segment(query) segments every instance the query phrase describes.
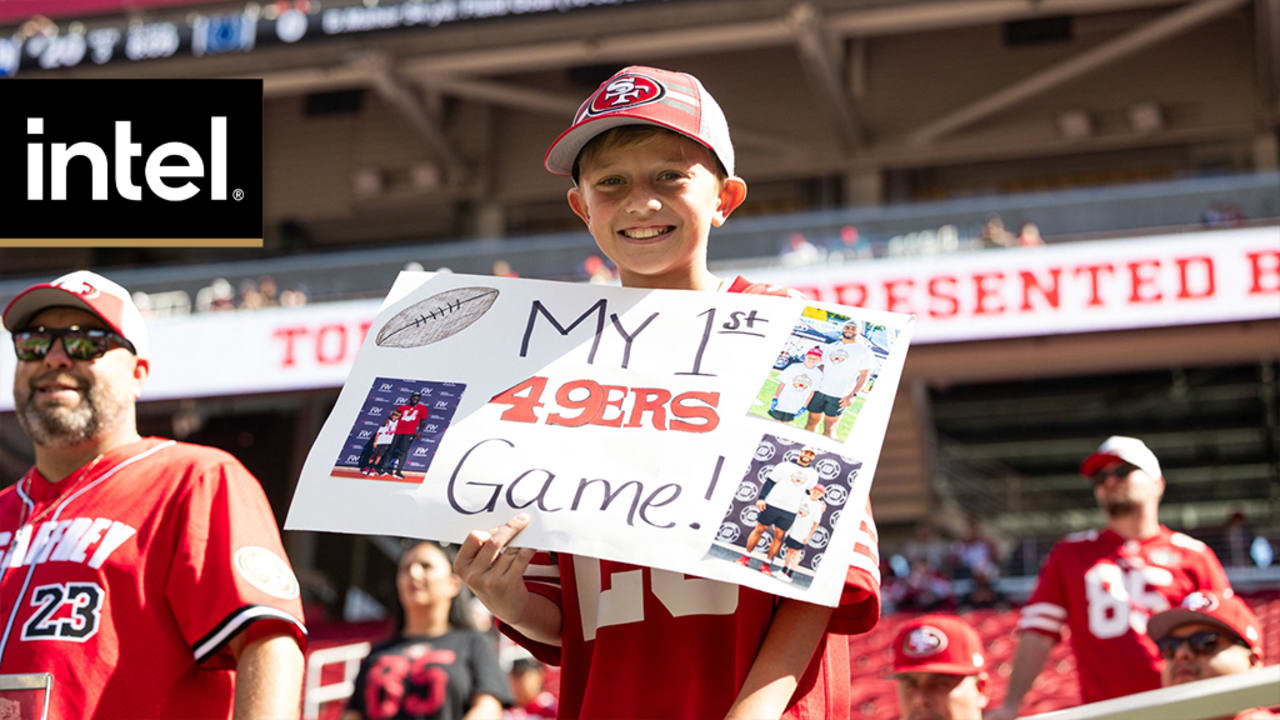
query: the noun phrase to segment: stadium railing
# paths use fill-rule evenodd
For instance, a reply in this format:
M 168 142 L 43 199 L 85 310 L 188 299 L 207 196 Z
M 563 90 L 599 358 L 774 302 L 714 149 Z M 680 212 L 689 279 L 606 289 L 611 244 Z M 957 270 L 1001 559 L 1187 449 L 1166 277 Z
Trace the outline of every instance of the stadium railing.
M 1244 673 L 1213 678 L 1057 711 L 1028 716 L 1023 720 L 1204 720 L 1212 718 L 1231 717 L 1239 711 L 1261 706 L 1271 706 L 1280 702 L 1280 664 Z

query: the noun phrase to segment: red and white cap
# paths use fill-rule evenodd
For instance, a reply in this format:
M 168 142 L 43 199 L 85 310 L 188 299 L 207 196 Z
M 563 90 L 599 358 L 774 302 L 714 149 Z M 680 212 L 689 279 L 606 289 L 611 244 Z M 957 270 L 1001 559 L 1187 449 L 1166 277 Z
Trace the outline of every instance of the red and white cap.
M 71 307 L 85 310 L 96 315 L 114 331 L 132 343 L 138 357 L 147 357 L 149 353 L 149 334 L 143 317 L 127 290 L 114 282 L 93 272 L 82 270 L 64 275 L 48 283 L 36 284 L 22 291 L 7 305 L 3 313 L 3 324 L 11 333 L 25 329 L 32 318 L 43 310 L 54 307 Z
M 1140 439 L 1123 436 L 1111 436 L 1104 441 L 1093 454 L 1086 458 L 1081 467 L 1081 474 L 1086 477 L 1090 477 L 1109 462 L 1119 461 L 1126 462 L 1141 469 L 1154 479 L 1162 477 L 1159 463 L 1153 452 Z
M 1153 615 L 1148 622 L 1148 636 L 1155 641 L 1159 641 L 1179 626 L 1189 623 L 1201 623 L 1217 626 L 1233 633 L 1246 642 L 1256 655 L 1263 656 L 1263 637 L 1259 620 L 1243 600 L 1233 594 L 1225 596 L 1205 591 L 1197 591 L 1186 596 L 1180 606 Z
M 894 661 L 891 674 L 914 672 L 950 674 L 955 675 L 973 675 L 985 670 L 985 661 L 980 635 L 971 625 L 957 617 L 945 615 L 925 615 L 910 621 L 901 627 L 894 641 Z
M 571 126 L 552 143 L 544 159 L 546 169 L 557 175 L 571 175 L 576 160 L 583 147 L 598 135 L 610 129 L 625 125 L 650 125 L 664 128 L 683 135 L 703 145 L 714 153 L 731 177 L 734 173 L 734 152 L 725 115 L 719 106 L 697 78 L 690 74 L 642 66 L 629 66 L 619 71 L 599 86 L 578 109 Z
M 821 349 L 816 346 L 807 351 L 806 355 L 811 355 L 816 356 L 820 358 L 823 357 L 823 353 Z

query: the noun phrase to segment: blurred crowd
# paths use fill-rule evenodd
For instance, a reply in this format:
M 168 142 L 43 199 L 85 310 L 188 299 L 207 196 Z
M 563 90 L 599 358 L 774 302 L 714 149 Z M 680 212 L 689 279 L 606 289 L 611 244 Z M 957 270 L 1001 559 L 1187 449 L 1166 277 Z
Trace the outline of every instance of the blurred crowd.
M 883 608 L 886 614 L 898 611 L 964 610 L 1009 607 L 1013 604 L 996 585 L 1001 576 L 1035 575 L 1046 552 L 1057 537 L 1039 543 L 1027 537 L 1013 543 L 1003 543 L 987 534 L 976 519 L 968 518 L 966 532 L 950 538 L 930 521 L 917 526 L 914 537 L 896 549 L 882 546 L 881 565 Z M 1274 561 L 1274 549 L 1267 538 L 1254 532 L 1244 513 L 1238 511 L 1231 514 L 1222 526 L 1195 529 L 1194 534 L 1210 546 L 1225 567 L 1269 567 Z
M 145 316 L 162 316 L 237 310 L 253 310 L 271 307 L 297 307 L 305 305 L 308 299 L 306 287 L 302 286 L 281 289 L 274 277 L 270 275 L 241 279 L 235 287 L 228 279 L 220 277 L 195 292 L 194 300 L 186 290 L 151 292 L 136 291 L 132 294 L 134 302 Z

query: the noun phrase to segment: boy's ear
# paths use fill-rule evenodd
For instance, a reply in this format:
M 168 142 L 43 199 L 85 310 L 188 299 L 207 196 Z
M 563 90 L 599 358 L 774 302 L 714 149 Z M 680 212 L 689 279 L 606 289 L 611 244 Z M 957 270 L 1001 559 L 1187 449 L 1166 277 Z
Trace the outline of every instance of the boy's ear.
M 584 223 L 589 225 L 589 214 L 585 200 L 581 191 L 576 185 L 568 190 L 567 195 L 568 202 L 572 210 Z
M 712 225 L 719 228 L 732 212 L 744 202 L 747 194 L 747 186 L 744 180 L 736 176 L 728 178 L 721 183 L 721 188 L 717 197 L 717 207 L 712 219 Z

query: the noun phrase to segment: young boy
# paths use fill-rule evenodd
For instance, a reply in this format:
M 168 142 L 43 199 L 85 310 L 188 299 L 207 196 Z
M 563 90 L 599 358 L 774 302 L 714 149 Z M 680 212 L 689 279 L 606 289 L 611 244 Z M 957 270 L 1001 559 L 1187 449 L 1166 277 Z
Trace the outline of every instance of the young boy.
M 796 516 L 784 539 L 786 550 L 786 557 L 781 579 L 792 583 L 794 570 L 798 566 L 802 549 L 807 546 L 818 526 L 827 508 L 823 498 L 826 489 L 821 485 L 814 485 L 810 490 L 809 497 L 802 503 L 796 512 Z
M 399 419 L 399 411 L 393 411 L 391 415 L 381 423 L 374 436 L 366 446 L 362 454 L 360 462 L 360 471 L 362 475 L 369 476 L 382 474 L 381 463 L 395 436 L 395 429 Z
M 590 557 L 507 550 L 507 543 L 530 522 L 524 514 L 489 532 L 471 532 L 454 563 L 456 572 L 502 623 L 502 630 L 545 662 L 561 665 L 560 710 L 561 717 L 762 718 L 849 718 L 851 671 L 845 635 L 873 628 L 879 613 L 878 566 L 874 526 L 868 504 L 857 539 L 858 547 L 837 609 L 785 599 L 745 587 Z M 618 266 L 623 286 L 790 295 L 787 289 L 753 284 L 740 277 L 723 282 L 709 272 L 706 261 L 709 228 L 722 224 L 746 197 L 746 183 L 734 174 L 734 157 L 724 113 L 692 75 L 644 67 L 628 67 L 604 82 L 581 106 L 570 128 L 551 145 L 544 162 L 552 173 L 572 176 L 576 185 L 568 191 L 569 206 L 584 221 L 602 251 Z
M 815 346 L 806 353 L 803 364 L 793 364 L 778 373 L 777 380 L 778 385 L 768 412 L 769 416 L 785 424 L 793 422 L 798 414 L 805 410 L 823 376 L 823 370 L 817 366 L 822 359 L 822 350 Z

